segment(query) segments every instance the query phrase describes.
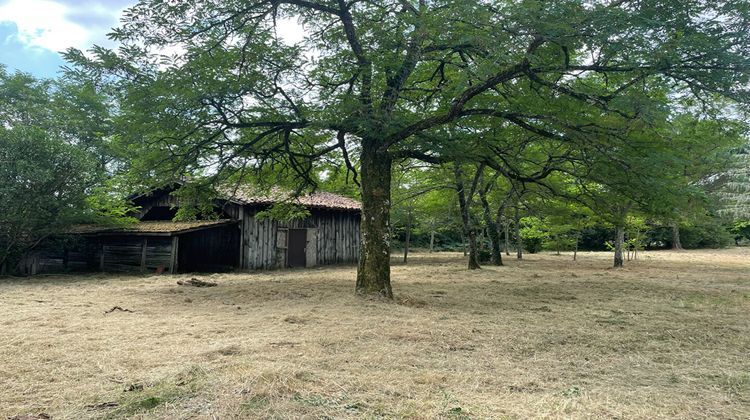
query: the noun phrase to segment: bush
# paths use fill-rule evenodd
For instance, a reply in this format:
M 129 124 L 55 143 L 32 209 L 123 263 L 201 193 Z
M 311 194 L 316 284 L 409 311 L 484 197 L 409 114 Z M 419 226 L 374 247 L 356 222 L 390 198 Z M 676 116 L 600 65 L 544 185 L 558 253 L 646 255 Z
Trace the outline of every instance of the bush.
M 704 225 L 700 225 L 680 228 L 680 238 L 683 247 L 688 249 L 707 248 L 721 248 L 726 247 L 734 243 L 734 238 L 724 227 L 718 224 L 708 224 Z
M 523 244 L 525 249 L 528 253 L 533 254 L 540 252 L 542 249 L 544 240 L 540 237 L 533 237 L 529 238 L 524 238 Z

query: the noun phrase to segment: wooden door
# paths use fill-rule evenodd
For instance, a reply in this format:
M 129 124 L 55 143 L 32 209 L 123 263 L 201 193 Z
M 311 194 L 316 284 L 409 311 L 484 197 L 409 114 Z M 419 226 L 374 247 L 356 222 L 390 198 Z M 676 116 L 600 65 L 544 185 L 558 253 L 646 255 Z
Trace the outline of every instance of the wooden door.
M 306 267 L 306 255 L 307 233 L 307 229 L 289 229 L 287 255 L 287 263 L 289 267 Z

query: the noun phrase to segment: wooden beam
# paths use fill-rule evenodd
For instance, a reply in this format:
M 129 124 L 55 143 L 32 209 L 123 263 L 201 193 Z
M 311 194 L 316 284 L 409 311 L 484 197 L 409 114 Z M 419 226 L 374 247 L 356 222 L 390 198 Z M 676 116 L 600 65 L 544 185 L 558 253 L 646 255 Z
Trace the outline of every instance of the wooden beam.
M 148 238 L 144 237 L 142 242 L 141 259 L 140 268 L 142 272 L 146 272 L 146 263 Z
M 177 272 L 178 264 L 178 258 L 179 236 L 174 236 L 172 239 L 171 260 L 170 269 L 170 273 L 173 274 Z
M 100 245 L 100 270 L 103 271 L 104 271 L 105 259 L 105 247 L 103 241 Z
M 238 205 L 238 215 L 240 235 L 239 236 L 239 255 L 238 268 L 241 270 L 245 268 L 245 245 L 245 230 L 244 221 L 245 213 L 243 205 Z

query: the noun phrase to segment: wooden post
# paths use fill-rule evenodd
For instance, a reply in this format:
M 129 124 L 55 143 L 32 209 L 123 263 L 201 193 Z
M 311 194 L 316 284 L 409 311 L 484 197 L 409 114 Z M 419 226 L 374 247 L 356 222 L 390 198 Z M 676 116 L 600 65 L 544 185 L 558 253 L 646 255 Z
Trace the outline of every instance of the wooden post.
M 105 261 L 105 247 L 103 241 L 100 246 L 100 271 L 104 271 Z
M 306 250 L 305 248 L 306 255 L 306 267 L 310 268 L 317 265 L 317 228 L 306 228 Z
M 238 216 L 239 222 L 238 226 L 240 230 L 239 241 L 239 249 L 240 247 L 238 266 L 239 269 L 245 269 L 245 225 L 244 227 L 245 219 L 245 214 L 244 205 L 239 205 Z
M 142 243 L 141 260 L 140 267 L 142 272 L 146 272 L 146 267 L 147 247 L 147 237 L 144 237 Z
M 171 259 L 170 270 L 170 274 L 173 274 L 177 272 L 178 264 L 178 256 L 179 236 L 173 236 L 172 240 Z

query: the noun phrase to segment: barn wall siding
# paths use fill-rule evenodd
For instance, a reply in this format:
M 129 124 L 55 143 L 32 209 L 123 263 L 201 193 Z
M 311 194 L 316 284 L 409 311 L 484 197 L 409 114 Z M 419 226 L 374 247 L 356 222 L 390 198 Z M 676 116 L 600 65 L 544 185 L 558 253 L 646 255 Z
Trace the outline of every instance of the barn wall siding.
M 172 262 L 171 260 L 172 242 L 171 238 L 165 237 L 151 237 L 123 236 L 121 237 L 104 237 L 100 239 L 103 255 L 101 269 L 106 272 L 124 272 L 155 271 L 159 268 L 165 271 L 170 271 Z
M 239 256 L 239 228 L 233 225 L 198 231 L 179 235 L 177 270 L 181 272 L 194 272 L 229 271 L 236 267 Z
M 287 229 L 312 228 L 316 229 L 315 239 L 316 257 L 316 265 L 324 265 L 357 262 L 359 253 L 359 234 L 360 217 L 358 213 L 352 212 L 312 210 L 309 218 L 287 222 L 282 222 L 266 219 L 258 219 L 256 215 L 260 209 L 249 206 L 237 213 L 243 216 L 241 227 L 243 269 L 272 269 L 286 266 L 286 241 Z

